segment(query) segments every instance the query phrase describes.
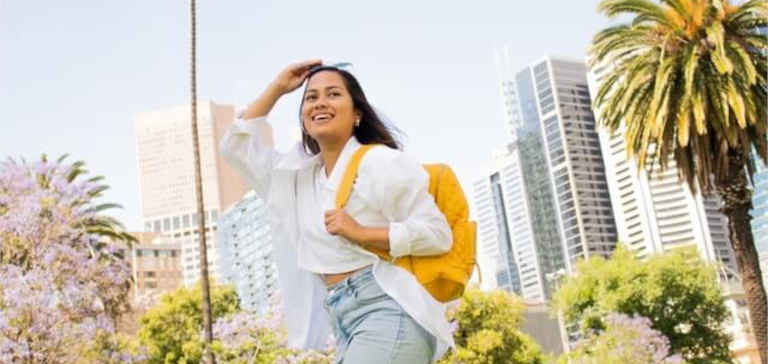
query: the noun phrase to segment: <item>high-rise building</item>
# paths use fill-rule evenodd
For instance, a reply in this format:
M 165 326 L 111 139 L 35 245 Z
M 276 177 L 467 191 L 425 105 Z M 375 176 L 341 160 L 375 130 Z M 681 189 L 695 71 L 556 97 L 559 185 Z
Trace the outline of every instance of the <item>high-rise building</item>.
M 501 288 L 513 293 L 520 295 L 521 291 L 520 277 L 513 245 L 508 216 L 510 215 L 511 199 L 508 192 L 515 188 L 511 178 L 507 176 L 516 166 L 512 164 L 518 162 L 514 156 L 495 156 L 495 164 L 488 175 L 476 180 L 473 184 L 473 205 L 477 222 L 477 232 L 478 260 L 482 276 L 483 288 Z
M 587 89 L 584 64 L 550 57 L 513 73 L 503 50 L 497 57 L 505 116 L 505 125 L 511 141 L 506 147 L 496 151 L 491 171 L 474 183 L 474 206 L 477 212 L 479 254 L 496 266 L 489 265 L 498 286 L 520 295 L 528 301 L 545 301 L 551 296 L 554 275 L 569 270 L 575 261 L 595 254 L 608 255 L 616 244 L 609 197 Z
M 768 251 L 764 251 L 759 253 L 759 258 L 763 280 L 764 287 L 766 291 L 767 295 L 768 293 Z
M 221 280 L 225 283 L 234 284 L 242 307 L 247 310 L 264 314 L 274 311 L 277 306 L 278 289 L 277 270 L 273 255 L 272 235 L 268 219 L 269 212 L 265 203 L 252 192 L 249 192 L 242 200 L 225 211 L 219 221 L 218 241 L 221 272 Z
M 567 272 L 572 272 L 577 260 L 597 256 L 609 256 L 615 247 L 617 240 L 616 231 L 602 156 L 586 80 L 586 65 L 582 62 L 553 57 L 546 57 L 528 67 L 532 89 L 531 100 L 520 101 L 521 106 L 531 102 L 536 104 L 543 139 L 542 143 L 554 196 L 554 211 L 565 257 L 564 264 Z
M 763 252 L 768 253 L 768 166 L 753 152 L 753 157 L 755 161 L 756 170 L 753 179 L 753 199 L 752 197 L 753 208 L 750 212 L 752 219 L 751 223 L 754 240 L 758 252 Z
M 719 211 L 721 203 L 716 196 L 704 197 L 700 194 L 693 194 L 686 184 L 679 180 L 675 162 L 671 160 L 667 169 L 662 172 L 658 163 L 648 166 L 643 170 L 639 170 L 636 161 L 628 158 L 625 137 L 625 130 L 623 126 L 612 133 L 606 128 L 599 128 L 600 142 L 605 160 L 605 165 L 618 232 L 618 240 L 636 252 L 640 258 L 653 253 L 659 253 L 681 246 L 695 244 L 702 258 L 707 262 L 722 263 L 724 268 L 723 275 L 732 276 L 737 270 L 728 235 L 727 218 Z M 593 93 L 597 93 L 600 77 L 606 67 L 589 73 L 589 83 Z
M 164 110 L 142 113 L 137 116 L 135 123 L 140 181 L 142 215 L 146 231 L 164 233 L 172 242 L 181 244 L 181 257 L 184 285 L 192 285 L 199 279 L 200 262 L 194 169 L 194 160 L 190 120 L 190 106 L 181 106 Z M 217 227 L 218 212 L 238 201 L 247 190 L 243 181 L 218 153 L 218 142 L 228 124 L 234 120 L 234 106 L 209 103 L 198 104 L 198 127 L 203 186 L 203 198 L 206 208 L 206 227 L 209 268 L 213 278 L 217 277 L 215 232 Z

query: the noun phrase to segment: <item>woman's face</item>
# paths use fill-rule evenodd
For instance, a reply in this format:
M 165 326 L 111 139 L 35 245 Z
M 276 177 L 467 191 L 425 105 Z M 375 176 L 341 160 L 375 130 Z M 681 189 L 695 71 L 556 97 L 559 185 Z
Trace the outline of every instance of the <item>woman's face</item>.
M 346 141 L 352 134 L 355 122 L 360 117 L 360 113 L 354 108 L 353 101 L 340 74 L 332 71 L 321 71 L 311 76 L 305 93 L 301 112 L 303 126 L 307 133 L 320 144 L 331 142 Z

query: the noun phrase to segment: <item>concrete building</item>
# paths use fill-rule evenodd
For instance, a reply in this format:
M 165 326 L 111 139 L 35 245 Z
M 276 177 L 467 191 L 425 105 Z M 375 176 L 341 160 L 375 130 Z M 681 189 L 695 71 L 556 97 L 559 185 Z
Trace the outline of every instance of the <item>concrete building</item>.
M 763 251 L 765 252 L 760 252 L 760 253 L 759 257 L 763 280 L 763 284 L 767 294 L 768 292 L 768 251 Z
M 752 332 L 752 326 L 750 321 L 750 317 L 745 295 L 741 282 L 738 280 L 729 280 L 722 283 L 725 304 L 731 313 L 731 318 L 724 326 L 725 332 L 733 338 L 729 347 L 735 362 L 741 364 L 746 364 L 759 363 L 759 352 L 755 338 Z
M 753 179 L 753 199 L 752 197 L 753 208 L 750 212 L 752 219 L 751 223 L 754 240 L 758 252 L 763 252 L 768 253 L 768 168 L 758 156 L 753 153 L 753 157 L 755 161 L 756 170 Z
M 602 156 L 586 80 L 586 67 L 584 62 L 548 57 L 530 66 L 543 136 L 546 158 L 552 177 L 558 227 L 565 255 L 566 272 L 572 272 L 577 260 L 596 256 L 609 256 L 615 247 L 617 238 L 611 203 Z
M 168 238 L 159 233 L 134 232 L 130 234 L 137 238 L 138 242 L 133 245 L 131 249 L 124 248 L 121 252 L 124 258 L 129 260 L 131 267 L 133 282 L 132 292 L 135 300 L 141 297 L 158 297 L 163 294 L 177 289 L 182 286 L 182 274 L 180 260 L 180 244 L 170 242 Z
M 273 256 L 273 242 L 268 217 L 269 211 L 263 201 L 250 191 L 242 200 L 225 211 L 219 221 L 219 229 L 218 234 L 221 280 L 225 283 L 234 284 L 240 299 L 241 306 L 245 309 L 263 314 L 274 312 L 279 301 L 279 292 L 277 276 L 277 270 Z
M 561 319 L 551 317 L 550 310 L 548 304 L 539 302 L 534 303 L 526 302 L 526 307 L 524 312 L 523 321 L 520 331 L 531 336 L 540 347 L 543 353 L 555 356 L 558 356 L 568 350 L 569 346 L 565 329 Z
M 477 225 L 477 240 L 478 262 L 482 276 L 482 289 L 489 289 L 500 288 L 519 295 L 521 294 L 521 289 L 519 271 L 513 249 L 508 217 L 510 204 L 509 192 L 514 187 L 510 186 L 513 182 L 510 178 L 502 178 L 501 173 L 509 173 L 515 167 L 504 163 L 514 163 L 515 159 L 511 157 L 507 158 L 501 157 L 496 160 L 497 165 L 493 167 L 488 175 L 476 180 L 473 184 L 472 197 Z
M 723 275 L 730 276 L 738 272 L 728 236 L 727 218 L 719 211 L 721 204 L 716 196 L 704 197 L 699 194 L 693 194 L 689 188 L 678 179 L 678 173 L 674 161 L 670 161 L 669 167 L 662 172 L 658 164 L 643 170 L 638 169 L 636 161 L 628 159 L 625 138 L 625 130 L 623 127 L 612 133 L 603 127 L 599 129 L 600 143 L 604 157 L 609 189 L 618 232 L 618 240 L 637 252 L 639 257 L 644 257 L 650 254 L 663 252 L 677 247 L 695 244 L 704 261 L 723 264 Z M 596 94 L 600 79 L 600 71 L 590 73 L 589 78 L 591 92 Z
M 194 175 L 194 159 L 191 132 L 189 105 L 164 110 L 142 113 L 136 117 L 135 126 L 137 141 L 138 163 L 140 176 L 141 206 L 145 231 L 162 233 L 170 238 L 171 242 L 180 244 L 184 284 L 193 285 L 199 278 L 199 264 L 198 217 L 196 211 L 196 197 Z M 198 105 L 198 127 L 202 172 L 204 201 L 206 208 L 206 230 L 208 245 L 209 270 L 214 279 L 218 274 L 218 268 L 215 263 L 217 254 L 215 236 L 219 212 L 238 201 L 247 190 L 243 181 L 218 153 L 218 142 L 228 124 L 234 120 L 234 106 L 206 102 Z
M 595 125 L 591 110 L 584 63 L 549 57 L 520 70 L 513 71 L 504 50 L 497 55 L 506 127 L 510 140 L 507 146 L 495 152 L 493 165 L 488 174 L 476 180 L 473 186 L 473 206 L 477 212 L 479 253 L 495 281 L 495 285 L 517 294 L 530 301 L 546 301 L 552 293 L 552 283 L 546 278 L 558 271 L 570 271 L 575 261 L 594 255 L 607 256 L 616 244 L 616 234 Z

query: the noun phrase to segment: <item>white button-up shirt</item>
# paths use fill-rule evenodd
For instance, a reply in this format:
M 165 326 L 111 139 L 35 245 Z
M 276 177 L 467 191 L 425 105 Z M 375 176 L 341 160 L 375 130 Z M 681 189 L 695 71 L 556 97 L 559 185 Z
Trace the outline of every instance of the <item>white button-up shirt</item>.
M 426 291 L 410 272 L 380 259 L 376 255 L 341 237 L 326 233 L 323 214 L 334 207 L 335 197 L 349 159 L 361 145 L 353 136 L 345 145 L 330 175 L 326 177 L 320 156 L 309 156 L 299 142 L 290 152 L 284 154 L 275 151 L 271 127 L 264 117 L 251 120 L 237 120 L 231 124 L 220 141 L 220 148 L 223 155 L 246 180 L 269 206 L 274 243 L 274 251 L 283 298 L 283 317 L 290 346 L 322 349 L 330 332 L 330 324 L 322 303 L 326 295 L 325 284 L 316 273 L 332 273 L 343 272 L 373 264 L 373 275 L 384 291 L 402 306 L 411 317 L 437 338 L 436 359 L 442 356 L 449 346 L 453 346 L 452 334 L 445 316 L 445 308 Z M 384 147 L 374 147 L 361 161 L 355 183 L 345 211 L 364 227 L 389 227 L 390 256 L 396 257 L 406 255 L 435 255 L 448 251 L 452 243 L 452 234 L 449 226 L 428 192 L 429 177 L 424 168 L 400 151 Z

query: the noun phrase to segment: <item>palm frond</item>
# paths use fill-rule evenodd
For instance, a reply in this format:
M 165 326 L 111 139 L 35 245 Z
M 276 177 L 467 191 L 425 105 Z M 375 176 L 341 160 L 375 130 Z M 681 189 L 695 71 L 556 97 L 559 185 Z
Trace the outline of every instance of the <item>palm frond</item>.
M 608 70 L 603 76 L 593 102 L 600 124 L 615 130 L 625 123 L 628 154 L 635 159 L 641 169 L 659 162 L 662 171 L 670 159 L 675 159 L 681 177 L 693 188 L 698 185 L 706 192 L 713 188 L 712 176 L 720 178 L 726 173 L 731 153 L 748 154 L 750 149 L 760 148 L 759 155 L 767 155 L 768 101 L 766 86 L 768 71 L 768 39 L 756 31 L 756 26 L 768 26 L 768 3 L 764 0 L 749 0 L 737 6 L 726 0 L 660 0 L 660 5 L 648 0 L 603 0 L 597 10 L 611 17 L 628 14 L 635 16 L 629 23 L 612 26 L 596 33 L 589 50 L 591 66 L 606 66 Z
M 723 24 L 718 22 L 713 22 L 710 26 L 706 28 L 707 37 L 707 41 L 714 47 L 714 51 L 709 52 L 711 60 L 721 74 L 731 73 L 733 67 L 725 53 L 725 38 Z
M 620 15 L 629 14 L 635 15 L 636 24 L 640 24 L 644 22 L 654 22 L 671 28 L 675 26 L 674 22 L 670 19 L 664 9 L 654 2 L 647 0 L 603 0 L 598 6 L 598 12 L 603 13 L 609 17 L 615 17 Z

